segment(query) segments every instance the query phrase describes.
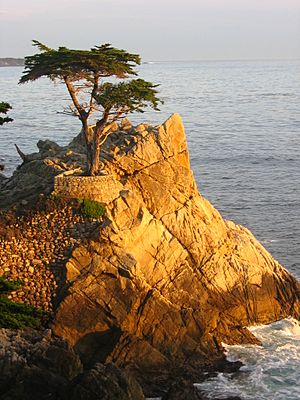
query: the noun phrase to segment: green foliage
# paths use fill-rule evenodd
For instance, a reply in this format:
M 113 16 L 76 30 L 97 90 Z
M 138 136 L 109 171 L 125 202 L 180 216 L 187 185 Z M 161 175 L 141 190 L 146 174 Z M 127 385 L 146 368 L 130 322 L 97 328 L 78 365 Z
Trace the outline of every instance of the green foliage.
M 5 277 L 0 277 L 0 328 L 6 328 L 21 329 L 26 327 L 37 328 L 41 326 L 42 322 L 46 315 L 45 312 L 30 305 L 25 304 L 21 304 L 13 302 L 6 298 L 6 294 L 21 287 L 21 282 L 19 281 L 11 282 L 4 278 Z
M 45 312 L 27 304 L 23 304 L 15 303 L 5 298 L 0 298 L 0 327 L 4 328 L 8 328 L 21 329 L 27 327 L 38 328 L 42 323 L 42 321 L 45 316 Z
M 0 278 L 0 294 L 5 294 L 18 289 L 21 287 L 21 282 L 18 280 L 13 282 L 9 281 L 2 276 Z
M 69 49 L 65 47 L 60 47 L 56 50 L 50 48 L 36 40 L 33 40 L 33 45 L 39 48 L 41 53 L 25 57 L 25 70 L 19 82 L 24 83 L 29 81 L 33 81 L 43 76 L 46 76 L 53 80 L 57 79 L 64 79 L 66 76 L 71 81 L 78 81 L 84 79 L 93 85 L 94 76 L 101 77 L 115 76 L 119 78 L 124 78 L 129 75 L 135 75 L 134 67 L 141 62 L 139 55 L 129 53 L 125 50 L 117 49 L 108 44 L 93 47 L 89 50 L 83 50 Z
M 81 204 L 81 208 L 83 215 L 89 218 L 97 218 L 97 219 L 104 215 L 106 210 L 104 205 L 96 201 L 88 199 L 78 199 L 79 203 Z
M 157 92 L 155 89 L 158 85 L 154 85 L 150 82 L 145 81 L 141 79 L 136 79 L 128 82 L 122 82 L 117 84 L 113 84 L 108 82 L 104 83 L 99 89 L 98 93 L 94 95 L 94 98 L 98 104 L 102 106 L 104 110 L 114 111 L 117 114 L 125 114 L 135 112 L 145 112 L 142 110 L 150 104 L 155 110 L 159 110 L 158 108 L 159 98 L 156 96 Z
M 12 108 L 9 103 L 5 102 L 0 102 L 0 113 L 5 114 Z M 0 126 L 6 123 L 13 121 L 13 119 L 9 117 L 0 117 Z
M 2 113 L 6 114 L 8 111 L 8 110 L 12 108 L 9 103 L 5 102 L 0 102 L 0 113 Z

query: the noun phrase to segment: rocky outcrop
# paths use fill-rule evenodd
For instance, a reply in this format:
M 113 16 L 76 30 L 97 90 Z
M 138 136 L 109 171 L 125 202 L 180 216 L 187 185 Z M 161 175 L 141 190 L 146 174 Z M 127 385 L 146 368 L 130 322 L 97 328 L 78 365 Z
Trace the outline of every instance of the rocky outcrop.
M 125 371 L 122 371 L 112 364 L 104 365 L 96 363 L 93 368 L 80 375 L 77 379 L 72 382 L 72 387 L 69 393 L 69 399 L 76 400 L 116 400 L 114 399 L 123 400 L 144 400 L 144 396 L 141 388 L 132 376 Z
M 65 391 L 69 382 L 82 371 L 82 365 L 79 358 L 68 344 L 61 339 L 52 338 L 50 330 L 43 332 L 38 332 L 30 330 L 21 332 L 5 329 L 0 329 L 0 395 L 1 399 L 54 399 L 63 399 Z
M 262 246 L 246 228 L 224 220 L 211 204 L 198 193 L 191 169 L 183 126 L 179 116 L 175 115 L 158 128 L 142 125 L 135 129 L 127 126 L 126 131 L 113 133 L 104 151 L 106 173 L 123 185 L 117 196 L 106 204 L 107 215 L 97 239 L 75 250 L 69 263 L 76 272 L 74 279 L 70 279 L 68 293 L 58 308 L 53 328 L 57 334 L 66 338 L 81 354 L 85 364 L 97 361 L 104 362 L 113 362 L 120 366 L 126 366 L 136 371 L 170 370 L 175 367 L 194 369 L 221 356 L 221 342 L 232 343 L 258 343 L 256 339 L 245 326 L 261 323 L 268 323 L 290 315 L 299 318 L 299 287 L 296 281 Z M 86 195 L 102 201 L 96 195 L 87 191 Z
M 181 379 L 170 387 L 169 391 L 163 396 L 162 400 L 181 400 L 185 399 L 194 400 L 207 400 L 207 397 L 203 397 L 199 390 L 196 389 L 190 381 L 187 381 L 183 379 Z
M 53 325 L 54 332 L 64 338 L 78 351 L 85 366 L 91 366 L 97 363 L 112 363 L 133 371 L 143 385 L 147 394 L 153 394 L 153 385 L 168 380 L 172 374 L 179 375 L 184 372 L 197 377 L 201 368 L 224 358 L 221 343 L 259 343 L 246 327 L 258 323 L 268 323 L 289 316 L 300 318 L 299 284 L 262 246 L 247 229 L 224 219 L 198 192 L 190 166 L 184 130 L 180 117 L 175 114 L 161 126 L 155 128 L 144 124 L 134 128 L 127 122 L 113 132 L 103 149 L 104 171 L 113 190 L 107 198 L 100 197 L 106 185 L 103 179 L 101 190 L 95 190 L 95 185 L 85 186 L 85 196 L 106 203 L 106 216 L 102 225 L 94 234 L 94 238 L 76 247 L 66 265 L 67 281 L 65 295 L 58 307 Z M 65 182 L 56 185 L 61 195 L 72 197 L 72 184 L 78 194 L 78 177 L 65 177 Z M 84 157 L 79 151 L 72 150 L 70 162 L 66 147 L 63 151 L 65 166 L 72 165 L 82 169 Z M 63 150 L 58 148 L 41 161 L 48 164 L 56 160 L 54 165 L 61 165 L 58 156 Z M 12 179 L 16 179 L 26 167 L 25 163 Z M 79 158 L 74 157 L 75 153 L 81 154 Z
M 50 330 L 38 332 L 33 330 L 21 331 L 15 331 L 7 329 L 0 329 L 0 398 L 4 400 L 41 400 L 45 399 L 58 400 L 96 400 L 100 399 L 107 400 L 143 400 L 144 398 L 141 388 L 130 374 L 120 370 L 115 365 L 105 365 L 97 364 L 90 369 L 83 372 L 82 363 L 71 347 L 64 340 L 52 337 Z
M 80 136 L 70 145 L 65 147 L 61 147 L 54 142 L 47 140 L 44 141 L 40 140 L 37 144 L 39 152 L 25 156 L 18 148 L 18 150 L 23 162 L 17 169 L 11 178 L 0 177 L 0 208 L 7 208 L 20 204 L 30 204 L 36 201 L 41 193 L 47 195 L 53 191 L 54 185 L 54 177 L 57 175 L 70 172 L 82 172 L 82 167 L 86 158 L 84 154 L 84 149 L 81 144 Z

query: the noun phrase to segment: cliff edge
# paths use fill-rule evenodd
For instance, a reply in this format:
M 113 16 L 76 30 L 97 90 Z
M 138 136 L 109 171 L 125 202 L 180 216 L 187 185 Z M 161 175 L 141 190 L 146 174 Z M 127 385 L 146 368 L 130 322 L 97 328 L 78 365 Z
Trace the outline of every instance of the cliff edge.
M 67 265 L 68 289 L 58 308 L 53 328 L 55 333 L 66 338 L 82 355 L 85 362 L 110 362 L 140 370 L 190 366 L 196 368 L 220 356 L 221 342 L 230 344 L 258 342 L 246 327 L 253 324 L 268 323 L 290 316 L 300 319 L 299 286 L 295 279 L 272 257 L 246 228 L 224 220 L 208 201 L 199 194 L 189 163 L 189 157 L 183 125 L 179 115 L 175 114 L 158 128 L 144 125 L 134 128 L 125 123 L 112 134 L 103 152 L 105 177 L 98 177 L 103 180 L 102 191 L 106 180 L 113 180 L 109 197 L 105 200 L 107 212 L 105 220 L 94 239 L 76 249 Z M 62 195 L 79 197 L 83 189 L 86 196 L 103 202 L 95 182 L 91 187 L 79 184 L 75 177 L 66 177 L 56 185 Z

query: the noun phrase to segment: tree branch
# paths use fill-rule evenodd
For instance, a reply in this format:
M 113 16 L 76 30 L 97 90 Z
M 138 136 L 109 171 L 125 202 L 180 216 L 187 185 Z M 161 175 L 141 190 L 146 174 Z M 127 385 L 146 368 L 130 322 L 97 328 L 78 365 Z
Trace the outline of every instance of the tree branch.
M 95 96 L 99 89 L 99 77 L 100 79 L 99 73 L 94 73 L 94 82 L 92 91 L 90 97 L 89 108 L 87 113 L 89 118 L 90 114 L 94 111 L 93 101 Z
M 116 113 L 116 115 L 112 120 L 112 122 L 114 122 L 118 120 L 120 117 L 121 119 L 122 113 L 123 115 L 125 111 L 118 111 L 120 112 Z
M 68 78 L 65 75 L 64 79 L 65 85 L 66 83 L 67 88 L 72 100 L 74 105 L 78 112 L 80 116 L 81 120 L 87 119 L 86 112 L 81 106 L 76 96 L 75 90 Z
M 111 125 L 122 116 L 123 112 L 119 112 L 111 121 L 109 125 L 105 126 L 104 126 L 103 133 L 106 127 L 107 128 L 105 134 L 105 135 L 101 141 L 99 143 L 100 147 L 106 141 L 108 137 L 112 132 L 110 130 Z M 109 111 L 107 111 L 107 116 L 109 116 Z M 105 121 L 107 122 L 107 120 Z M 108 120 L 108 117 L 107 118 Z M 104 124 L 105 125 L 106 123 Z
M 15 143 L 15 145 L 16 149 L 19 155 L 23 161 L 24 162 L 30 161 L 29 160 L 28 156 L 25 155 Z

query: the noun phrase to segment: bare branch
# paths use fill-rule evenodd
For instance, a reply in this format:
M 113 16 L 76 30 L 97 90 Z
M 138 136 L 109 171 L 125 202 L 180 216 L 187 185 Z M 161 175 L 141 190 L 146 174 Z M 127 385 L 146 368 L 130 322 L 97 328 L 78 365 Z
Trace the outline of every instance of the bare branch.
M 111 121 L 109 124 L 110 125 L 106 125 L 103 131 L 103 134 L 105 131 L 105 136 L 103 138 L 100 142 L 99 144 L 100 146 L 106 141 L 108 137 L 113 131 L 111 131 L 111 128 L 113 124 L 117 120 L 122 116 L 123 112 L 119 112 Z
M 94 82 L 92 91 L 90 95 L 90 99 L 88 113 L 88 117 L 91 115 L 94 110 L 93 105 L 94 101 L 94 97 L 98 91 L 99 89 L 99 73 L 94 73 Z
M 106 141 L 108 137 L 112 132 L 110 129 L 110 125 L 106 127 L 108 128 L 107 129 L 105 135 L 101 141 L 100 140 L 99 144 L 101 147 L 105 141 Z
M 23 161 L 24 162 L 28 162 L 29 160 L 28 156 L 24 154 L 16 144 L 15 145 L 16 149 L 19 155 Z
M 64 77 L 64 80 L 66 84 L 67 88 L 73 102 L 73 103 L 77 110 L 79 114 L 82 119 L 84 118 L 86 113 L 84 109 L 81 106 L 76 96 L 76 91 L 74 87 L 72 85 L 70 81 L 67 77 Z
M 124 113 L 123 109 L 121 112 L 120 110 L 114 118 L 113 118 L 112 122 L 114 122 L 120 118 L 121 118 L 121 117 Z

